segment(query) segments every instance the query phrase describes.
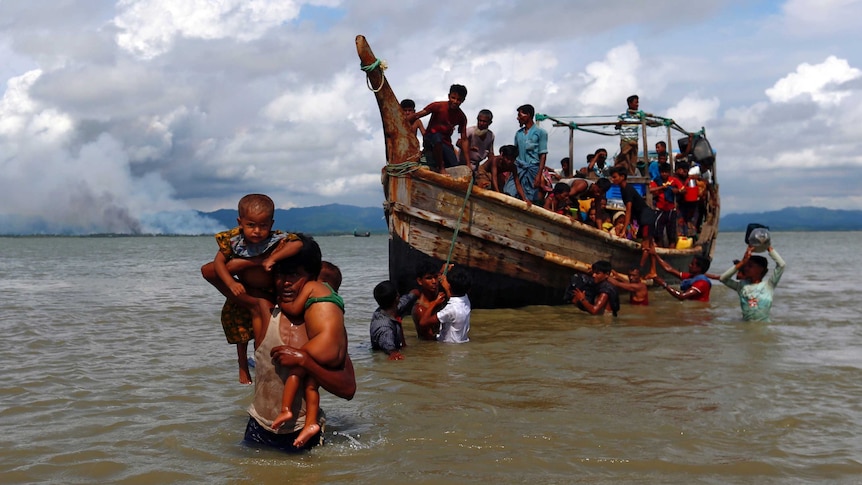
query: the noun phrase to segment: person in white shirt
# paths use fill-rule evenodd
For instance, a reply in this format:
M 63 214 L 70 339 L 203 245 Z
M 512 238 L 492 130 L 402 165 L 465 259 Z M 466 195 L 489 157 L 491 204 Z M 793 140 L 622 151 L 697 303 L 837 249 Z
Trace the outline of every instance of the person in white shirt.
M 470 289 L 471 279 L 467 269 L 460 267 L 452 267 L 447 274 L 442 275 L 439 280 L 440 287 L 444 290 L 432 304 L 433 309 L 443 307 L 437 311 L 426 312 L 422 317 L 421 326 L 440 324 L 440 330 L 437 340 L 444 343 L 467 343 L 469 339 L 471 305 L 467 293 Z

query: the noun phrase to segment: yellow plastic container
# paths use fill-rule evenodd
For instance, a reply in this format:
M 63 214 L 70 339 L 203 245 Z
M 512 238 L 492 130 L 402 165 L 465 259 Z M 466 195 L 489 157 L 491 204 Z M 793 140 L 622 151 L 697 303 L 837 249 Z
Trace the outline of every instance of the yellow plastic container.
M 692 247 L 693 243 L 693 238 L 683 236 L 679 236 L 676 246 L 676 249 L 688 249 Z

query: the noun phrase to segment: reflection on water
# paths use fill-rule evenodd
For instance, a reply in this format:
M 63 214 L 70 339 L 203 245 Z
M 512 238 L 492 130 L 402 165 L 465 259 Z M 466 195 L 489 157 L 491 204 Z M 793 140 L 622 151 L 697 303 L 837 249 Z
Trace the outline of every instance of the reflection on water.
M 198 267 L 215 253 L 212 238 L 28 238 L 2 239 L 0 323 L 8 343 L 0 352 L 6 373 L 0 390 L 1 468 L 4 483 L 160 483 L 183 482 L 230 483 L 322 483 L 383 482 L 614 483 L 620 482 L 721 483 L 854 482 L 862 471 L 861 332 L 855 321 L 862 305 L 852 296 L 860 268 L 853 252 L 857 233 L 773 233 L 773 241 L 789 265 L 776 294 L 772 325 L 742 323 L 736 294 L 718 285 L 711 304 L 680 303 L 654 290 L 649 308 L 624 306 L 619 317 L 591 317 L 572 308 L 550 307 L 474 311 L 469 345 L 441 345 L 409 337 L 404 362 L 390 362 L 369 350 L 368 323 L 374 307 L 370 289 L 386 276 L 386 238 L 319 237 L 325 256 L 343 268 L 351 356 L 356 364 L 359 392 L 350 403 L 322 393 L 328 420 L 327 445 L 300 457 L 240 445 L 251 389 L 237 384 L 233 349 L 225 343 L 217 318 L 221 300 L 199 276 Z M 744 251 L 741 234 L 722 234 L 712 272 L 721 272 Z

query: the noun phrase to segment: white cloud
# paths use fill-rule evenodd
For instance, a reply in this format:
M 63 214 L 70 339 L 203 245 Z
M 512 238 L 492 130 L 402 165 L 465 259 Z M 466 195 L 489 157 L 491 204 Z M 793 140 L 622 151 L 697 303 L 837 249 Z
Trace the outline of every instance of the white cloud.
M 609 50 L 604 60 L 588 64 L 581 76 L 586 85 L 577 99 L 586 106 L 619 107 L 624 99 L 638 90 L 638 73 L 640 66 L 640 55 L 636 46 L 632 42 Z
M 117 42 L 120 47 L 146 59 L 150 59 L 169 50 L 178 36 L 196 39 L 214 39 L 231 38 L 243 41 L 256 40 L 270 29 L 295 18 L 300 10 L 300 3 L 289 0 L 272 2 L 261 0 L 121 0 L 118 4 L 119 13 L 112 22 L 120 31 L 117 35 Z
M 824 62 L 816 65 L 805 63 L 800 64 L 795 71 L 776 82 L 774 86 L 765 91 L 772 102 L 787 102 L 799 97 L 807 95 L 815 102 L 822 105 L 837 104 L 844 98 L 850 95 L 850 91 L 845 89 L 837 89 L 841 84 L 862 77 L 862 71 L 849 65 L 848 61 L 830 55 Z
M 720 102 L 718 98 L 714 97 L 707 99 L 700 98 L 693 95 L 687 95 L 674 106 L 668 110 L 667 115 L 683 126 L 699 126 L 717 118 Z

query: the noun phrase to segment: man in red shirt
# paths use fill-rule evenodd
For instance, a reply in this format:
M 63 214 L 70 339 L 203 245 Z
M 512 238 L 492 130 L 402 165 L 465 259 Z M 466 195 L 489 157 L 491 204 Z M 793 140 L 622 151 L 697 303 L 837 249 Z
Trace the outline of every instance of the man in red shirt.
M 664 158 L 665 162 L 659 165 L 659 177 L 650 182 L 649 189 L 652 194 L 656 209 L 658 214 L 656 219 L 654 241 L 664 247 L 675 247 L 677 242 L 677 216 L 676 199 L 684 185 L 677 177 L 671 177 L 671 167 L 666 161 L 666 153 L 663 157 L 659 154 L 660 160 Z M 667 241 L 665 245 L 663 241 L 666 235 Z
M 689 265 L 689 272 L 682 272 L 677 270 L 658 256 L 653 248 L 651 251 L 656 260 L 665 271 L 678 277 L 682 280 L 679 290 L 671 287 L 661 278 L 657 276 L 653 279 L 658 285 L 666 289 L 670 295 L 679 300 L 688 300 L 704 302 L 709 302 L 711 286 L 710 276 L 714 278 L 714 275 L 708 275 L 707 272 L 711 263 L 708 257 L 701 255 L 697 255 L 693 257 Z
M 455 153 L 451 138 L 457 125 L 460 136 L 458 143 L 460 149 L 465 153 L 469 153 L 469 144 L 466 134 L 467 119 L 460 107 L 467 95 L 467 89 L 462 84 L 452 84 L 450 89 L 447 101 L 441 101 L 433 102 L 420 111 L 408 117 L 410 123 L 431 113 L 424 137 L 424 147 L 427 162 L 434 169 L 441 173 L 445 173 L 445 168 L 459 165 L 458 158 Z

